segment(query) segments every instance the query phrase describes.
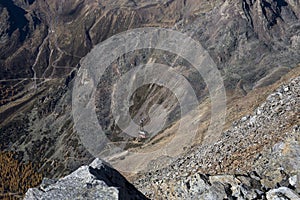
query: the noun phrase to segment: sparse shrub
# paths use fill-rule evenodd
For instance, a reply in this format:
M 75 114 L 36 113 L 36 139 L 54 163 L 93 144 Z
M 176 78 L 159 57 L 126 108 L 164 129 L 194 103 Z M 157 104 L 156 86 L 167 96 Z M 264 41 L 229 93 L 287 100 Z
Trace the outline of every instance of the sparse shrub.
M 30 162 L 26 163 L 19 162 L 16 158 L 16 154 L 12 152 L 5 152 L 1 151 L 0 154 L 0 199 L 21 199 L 28 189 L 32 187 L 35 187 L 41 183 L 42 178 L 42 174 L 37 172 L 39 166 L 34 164 Z

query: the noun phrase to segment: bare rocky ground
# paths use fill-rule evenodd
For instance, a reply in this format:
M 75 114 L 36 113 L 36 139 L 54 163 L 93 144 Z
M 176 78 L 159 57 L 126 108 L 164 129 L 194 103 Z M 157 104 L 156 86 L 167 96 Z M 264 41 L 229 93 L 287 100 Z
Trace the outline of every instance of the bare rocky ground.
M 213 144 L 202 144 L 192 149 L 185 155 L 175 160 L 168 167 L 156 170 L 154 169 L 138 176 L 133 184 L 150 199 L 201 199 L 208 200 L 231 199 L 258 199 L 275 200 L 279 199 L 286 200 L 290 199 L 295 200 L 300 199 L 300 112 L 299 108 L 300 100 L 300 76 L 282 85 L 273 93 L 268 96 L 265 102 L 257 108 L 252 114 L 244 116 L 239 120 L 234 122 L 231 128 L 223 132 L 221 137 Z M 147 199 L 117 172 L 98 159 L 88 166 L 83 166 L 64 178 L 57 180 L 44 179 L 43 183 L 37 188 L 29 189 L 24 199 L 69 199 L 73 198 L 80 199 Z
M 283 85 L 268 97 L 265 102 L 254 111 L 251 115 L 247 115 L 239 120 L 234 122 L 231 128 L 224 132 L 218 141 L 211 145 L 207 145 L 203 144 L 194 148 L 184 156 L 174 162 L 166 168 L 152 171 L 138 177 L 134 183 L 145 195 L 152 199 L 239 199 L 300 199 L 300 183 L 299 179 L 300 173 L 300 101 L 300 76 Z

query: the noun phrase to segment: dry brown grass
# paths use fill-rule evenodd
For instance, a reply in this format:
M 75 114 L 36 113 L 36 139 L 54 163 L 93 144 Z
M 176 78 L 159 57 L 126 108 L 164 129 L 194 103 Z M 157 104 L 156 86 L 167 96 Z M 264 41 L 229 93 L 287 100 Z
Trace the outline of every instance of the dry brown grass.
M 234 92 L 229 92 L 227 95 L 228 98 L 227 103 L 227 112 L 225 130 L 229 128 L 231 126 L 232 122 L 241 118 L 246 115 L 250 114 L 260 105 L 265 101 L 268 96 L 269 95 L 276 90 L 279 86 L 288 82 L 289 80 L 294 78 L 300 76 L 300 64 L 299 66 L 295 68 L 285 75 L 279 80 L 273 84 L 265 87 L 257 88 L 254 89 L 244 96 L 239 96 L 234 94 Z
M 295 68 L 285 75 L 279 80 L 273 84 L 268 86 L 254 89 L 244 96 L 236 93 L 235 91 L 227 92 L 227 106 L 226 123 L 223 130 L 226 130 L 231 127 L 232 123 L 246 115 L 250 114 L 260 105 L 266 100 L 267 96 L 273 92 L 281 85 L 287 83 L 291 79 L 300 76 L 300 65 Z M 149 144 L 144 144 L 141 149 L 136 149 L 137 152 L 150 151 L 148 150 L 158 149 L 165 145 L 169 140 L 173 138 L 173 135 L 171 134 L 178 124 L 175 124 L 167 129 L 159 135 L 158 135 L 149 142 Z M 204 117 L 200 117 L 202 122 L 200 127 L 198 127 L 199 132 L 194 142 L 193 146 L 199 145 L 203 142 L 208 125 L 209 127 L 210 116 L 209 111 L 210 105 L 208 101 L 204 101 L 199 107 L 203 116 Z M 250 153 L 257 151 L 263 147 L 259 146 L 254 146 L 257 150 L 251 148 L 246 151 L 241 155 L 239 155 L 241 158 L 254 156 Z M 136 180 L 139 176 L 139 174 L 126 174 L 125 176 L 132 181 Z M 235 157 L 231 157 L 228 163 L 232 163 Z M 131 151 L 135 151 L 132 148 Z M 223 168 L 227 168 L 224 165 Z M 214 168 L 214 166 L 211 167 Z
M 16 154 L 12 152 L 0 152 L 0 199 L 21 199 L 28 189 L 32 187 L 35 187 L 41 183 L 42 178 L 42 174 L 37 172 L 37 168 L 40 167 L 29 162 L 27 163 L 21 163 L 15 158 Z

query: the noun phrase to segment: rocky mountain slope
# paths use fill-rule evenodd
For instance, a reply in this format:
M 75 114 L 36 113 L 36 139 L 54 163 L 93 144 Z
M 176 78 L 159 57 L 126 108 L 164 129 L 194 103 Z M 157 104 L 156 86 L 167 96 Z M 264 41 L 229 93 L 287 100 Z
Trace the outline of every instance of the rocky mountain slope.
M 299 107 L 300 101 L 300 77 L 291 80 L 288 84 L 283 85 L 270 95 L 268 96 L 267 100 L 250 115 L 245 116 L 239 120 L 234 122 L 232 127 L 223 133 L 220 139 L 211 145 L 204 144 L 196 147 L 166 168 L 156 170 L 143 174 L 137 178 L 134 184 L 145 194 L 152 199 L 193 199 L 197 198 L 204 199 L 279 199 L 281 195 L 286 197 L 282 199 L 300 199 L 300 184 L 299 180 L 300 174 L 300 113 Z
M 0 150 L 14 152 L 17 160 L 24 162 L 44 163 L 35 170 L 49 177 L 60 177 L 69 173 L 84 164 L 91 162 L 94 158 L 82 143 L 73 126 L 72 107 L 72 90 L 74 78 L 80 65 L 80 61 L 93 47 L 113 35 L 129 29 L 152 26 L 170 28 L 190 35 L 202 45 L 209 53 L 221 72 L 227 92 L 229 106 L 233 99 L 242 97 L 256 88 L 264 88 L 274 83 L 298 65 L 300 60 L 299 1 L 293 0 L 217 1 L 175 0 L 139 1 L 112 0 L 106 1 L 74 0 L 59 1 L 29 0 L 20 1 L 12 0 L 0 0 L 0 144 Z M 168 65 L 172 64 L 189 79 L 201 104 L 206 107 L 205 101 L 208 94 L 207 86 L 200 77 L 195 78 L 195 73 L 183 59 L 178 59 L 170 53 L 156 50 L 142 50 L 129 53 L 114 62 L 110 68 L 119 70 L 108 70 L 105 81 L 99 85 L 98 90 L 101 95 L 96 103 L 99 122 L 111 138 L 112 142 L 128 142 L 124 148 L 132 148 L 131 138 L 116 128 L 111 113 L 113 103 L 111 96 L 115 84 L 114 80 L 122 76 L 115 71 L 124 73 L 135 66 L 153 61 Z M 157 85 L 152 87 L 148 85 L 141 89 L 134 95 L 131 113 L 135 121 L 139 120 L 139 114 L 146 111 L 155 103 L 165 105 L 172 102 L 168 111 L 168 124 L 161 133 L 172 134 L 168 132 L 178 120 L 174 114 L 178 111 L 177 103 L 169 91 Z M 203 125 L 209 122 L 209 109 L 203 112 Z M 204 139 L 205 130 L 198 135 Z M 154 142 L 150 141 L 144 145 L 150 146 Z M 19 193 L 16 191 L 4 191 L 8 193 Z M 154 143 L 158 143 L 164 140 L 157 139 Z M 194 145 L 201 142 L 201 138 Z
M 151 199 L 203 199 L 207 200 L 230 199 L 264 199 L 268 200 L 285 199 L 300 200 L 300 112 L 299 108 L 300 100 L 300 76 L 283 85 L 270 95 L 264 103 L 256 109 L 254 113 L 235 122 L 231 128 L 223 133 L 219 141 L 211 145 L 201 145 L 193 149 L 186 155 L 175 161 L 169 166 L 161 170 L 151 171 L 137 178 L 135 185 Z M 81 167 L 71 174 L 57 181 L 45 179 L 43 184 L 39 188 L 29 189 L 24 199 L 68 199 L 73 198 L 88 199 L 134 199 L 147 199 L 142 195 L 117 172 L 96 159 L 90 166 Z

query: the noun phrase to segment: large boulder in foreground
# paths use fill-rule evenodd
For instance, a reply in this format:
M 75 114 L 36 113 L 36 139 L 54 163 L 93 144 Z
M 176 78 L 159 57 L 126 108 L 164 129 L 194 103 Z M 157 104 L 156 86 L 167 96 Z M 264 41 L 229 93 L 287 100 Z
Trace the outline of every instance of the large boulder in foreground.
M 121 174 L 98 159 L 96 159 L 88 166 L 83 166 L 79 168 L 75 171 L 69 175 L 65 177 L 58 180 L 44 179 L 42 184 L 37 188 L 33 188 L 28 190 L 25 196 L 25 200 L 42 199 L 46 200 L 81 199 L 139 199 L 148 199 L 140 192 L 121 175 Z

